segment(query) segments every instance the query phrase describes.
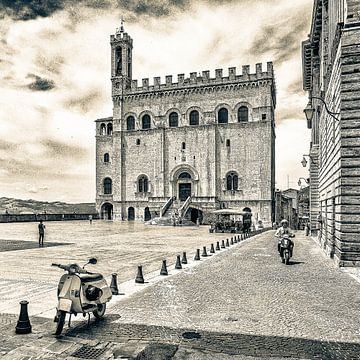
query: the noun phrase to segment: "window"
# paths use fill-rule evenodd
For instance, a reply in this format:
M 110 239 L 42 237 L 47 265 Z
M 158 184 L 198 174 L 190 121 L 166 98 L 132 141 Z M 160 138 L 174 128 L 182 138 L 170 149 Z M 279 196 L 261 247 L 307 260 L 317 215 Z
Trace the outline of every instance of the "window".
M 218 112 L 218 123 L 228 123 L 228 110 L 225 108 L 221 108 Z
M 145 114 L 142 118 L 142 129 L 150 129 L 151 127 L 151 119 L 149 115 L 147 114 Z
M 189 119 L 189 124 L 192 125 L 199 125 L 199 112 L 197 110 L 193 110 L 190 112 Z
M 105 153 L 104 156 L 104 162 L 106 163 L 110 161 L 109 153 Z
M 103 183 L 104 193 L 105 194 L 112 194 L 112 180 L 109 178 L 105 178 Z
M 137 139 L 136 141 L 136 145 L 140 145 L 140 139 Z
M 143 193 L 149 192 L 148 191 L 148 180 L 146 176 L 141 176 L 138 180 L 138 192 Z
M 266 120 L 267 116 L 267 114 L 262 114 L 262 120 Z
M 100 126 L 100 135 L 106 135 L 106 126 L 103 122 Z
M 177 127 L 178 125 L 178 113 L 174 112 L 172 112 L 171 114 L 170 112 L 169 119 L 169 127 Z
M 229 147 L 230 147 L 230 139 L 226 139 L 226 146 Z
M 238 110 L 238 122 L 248 122 L 248 108 L 245 106 L 241 106 Z
M 184 142 L 182 142 L 182 150 L 185 150 L 186 148 L 186 143 Z
M 233 190 L 238 190 L 238 175 L 234 172 L 232 172 L 228 174 L 226 178 L 226 190 L 235 191 Z
M 113 130 L 113 126 L 110 122 L 107 126 L 107 135 L 112 135 Z
M 121 75 L 122 69 L 122 49 L 123 48 L 119 47 L 116 50 L 116 76 Z
M 132 116 L 128 116 L 127 119 L 127 130 L 134 130 L 135 128 L 135 118 Z
M 191 179 L 191 175 L 187 172 L 183 172 L 177 177 L 180 179 Z

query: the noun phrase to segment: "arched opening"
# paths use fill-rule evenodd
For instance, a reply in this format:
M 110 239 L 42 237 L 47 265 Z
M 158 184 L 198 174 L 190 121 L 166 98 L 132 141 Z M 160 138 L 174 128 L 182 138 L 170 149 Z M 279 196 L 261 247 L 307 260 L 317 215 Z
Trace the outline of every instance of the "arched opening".
M 187 172 L 181 172 L 178 177 L 178 197 L 180 201 L 185 201 L 190 195 L 191 197 L 192 190 L 191 175 Z
M 103 188 L 104 194 L 109 195 L 107 194 L 112 194 L 112 180 L 109 178 L 105 178 L 103 182 Z
M 233 191 L 238 190 L 238 175 L 234 172 L 230 172 L 226 177 L 226 190 L 228 190 Z
M 169 127 L 178 127 L 178 113 L 176 112 L 172 112 L 171 114 L 170 112 L 169 119 Z
M 199 125 L 199 112 L 196 110 L 192 110 L 189 115 L 189 124 L 192 125 Z
M 106 220 L 112 220 L 113 218 L 113 205 L 110 203 L 104 203 L 101 207 L 101 219 Z
M 103 122 L 100 126 L 100 135 L 106 135 L 106 126 Z
M 135 118 L 132 116 L 128 116 L 127 119 L 127 130 L 134 130 L 135 128 Z
M 151 214 L 149 208 L 150 207 L 146 207 L 144 210 L 144 219 L 145 221 L 149 221 L 151 218 Z
M 113 126 L 110 122 L 107 126 L 107 135 L 112 135 L 113 131 Z
M 144 114 L 146 115 L 143 115 L 142 120 L 142 129 L 150 129 L 151 127 L 151 119 L 149 115 L 148 114 Z
M 144 175 L 142 176 L 140 176 L 138 180 L 138 192 L 143 193 L 149 192 L 148 191 L 148 178 Z
M 248 108 L 245 106 L 240 106 L 238 110 L 238 122 L 248 122 L 248 116 L 249 118 L 248 112 Z
M 106 163 L 110 161 L 109 153 L 105 153 L 104 156 L 104 162 Z
M 133 207 L 129 207 L 128 210 L 128 221 L 132 221 L 135 220 L 135 209 Z
M 117 76 L 121 75 L 122 69 L 122 48 L 120 47 L 119 46 L 116 50 L 116 64 L 115 73 Z
M 243 232 L 249 232 L 251 228 L 252 222 L 251 217 L 252 219 L 252 213 L 250 208 L 246 207 L 243 210 Z
M 187 172 L 181 172 L 178 177 L 178 179 L 191 179 L 191 175 Z
M 194 208 L 190 208 L 191 210 L 190 215 L 190 219 L 193 223 L 197 223 L 198 220 L 200 225 L 202 223 L 202 219 L 203 215 L 202 216 L 202 211 Z
M 228 123 L 228 110 L 225 108 L 221 108 L 218 112 L 218 123 Z

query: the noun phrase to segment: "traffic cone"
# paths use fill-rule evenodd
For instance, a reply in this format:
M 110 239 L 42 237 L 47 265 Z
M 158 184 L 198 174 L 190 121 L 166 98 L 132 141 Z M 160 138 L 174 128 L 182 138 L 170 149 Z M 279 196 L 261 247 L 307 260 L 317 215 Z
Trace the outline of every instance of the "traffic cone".
M 211 244 L 210 253 L 215 253 L 214 244 L 213 243 Z
M 233 237 L 231 237 L 230 244 L 231 245 L 233 245 L 234 244 Z
M 15 330 L 16 334 L 26 334 L 31 333 L 32 329 L 29 318 L 28 313 L 27 304 L 28 306 L 28 301 L 24 300 L 20 302 L 21 308 L 19 317 Z
M 177 255 L 177 261 L 176 259 L 175 269 L 182 269 L 181 261 L 180 259 L 180 255 Z
M 186 252 L 183 252 L 183 254 L 181 262 L 183 264 L 187 264 L 188 263 L 187 260 Z
M 200 249 L 197 249 L 196 252 L 196 256 L 195 254 L 194 260 L 198 261 L 199 259 L 200 261 Z
M 227 247 L 231 246 L 229 244 L 229 239 L 226 239 L 226 247 Z
M 144 284 L 144 279 L 143 275 L 142 266 L 138 266 L 138 270 L 137 275 L 135 281 L 135 283 Z
M 205 245 L 203 248 L 202 258 L 203 257 L 207 257 L 208 255 L 207 254 L 207 250 Z
M 220 245 L 218 240 L 216 246 L 216 251 L 219 251 L 220 249 Z
M 119 293 L 117 281 L 117 273 L 113 273 L 112 276 L 110 288 L 113 295 L 119 295 Z
M 221 248 L 225 248 L 225 242 L 223 239 L 221 243 Z
M 164 276 L 168 275 L 167 265 L 166 264 L 166 260 L 163 260 L 162 263 L 161 272 L 160 270 L 160 275 L 164 275 Z

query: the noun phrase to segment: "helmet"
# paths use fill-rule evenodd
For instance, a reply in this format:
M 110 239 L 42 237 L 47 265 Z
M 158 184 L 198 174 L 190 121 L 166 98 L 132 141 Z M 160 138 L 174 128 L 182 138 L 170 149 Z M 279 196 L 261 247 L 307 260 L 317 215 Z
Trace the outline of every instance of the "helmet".
M 284 219 L 282 220 L 281 221 L 281 225 L 287 224 L 288 226 L 288 220 Z

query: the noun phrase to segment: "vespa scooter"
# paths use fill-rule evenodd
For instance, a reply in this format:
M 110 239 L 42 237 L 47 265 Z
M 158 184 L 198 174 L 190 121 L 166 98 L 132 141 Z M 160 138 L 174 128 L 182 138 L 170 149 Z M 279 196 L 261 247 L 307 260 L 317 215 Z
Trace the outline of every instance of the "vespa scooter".
M 292 237 L 294 237 L 294 235 L 284 234 L 283 235 L 280 240 L 279 249 L 280 255 L 282 262 L 286 264 L 287 265 L 289 265 L 290 259 L 292 255 L 292 252 L 294 245 L 293 241 L 289 238 Z
M 98 273 L 90 273 L 84 269 L 87 264 L 97 264 L 97 258 L 92 258 L 81 268 L 77 263 L 65 265 L 57 264 L 51 264 L 68 272 L 60 278 L 58 286 L 58 299 L 57 312 L 54 321 L 57 323 L 55 335 L 60 335 L 64 326 L 66 314 L 70 313 L 69 324 L 71 320 L 71 315 L 76 315 L 82 313 L 84 317 L 88 314 L 90 320 L 91 311 L 96 318 L 102 318 L 106 310 L 106 304 L 112 298 L 112 294 L 111 290 L 103 276 Z

